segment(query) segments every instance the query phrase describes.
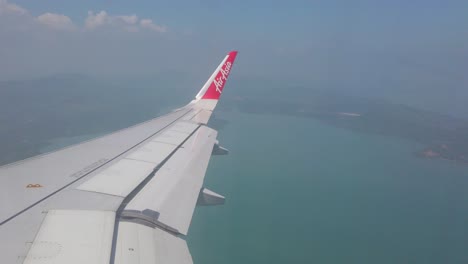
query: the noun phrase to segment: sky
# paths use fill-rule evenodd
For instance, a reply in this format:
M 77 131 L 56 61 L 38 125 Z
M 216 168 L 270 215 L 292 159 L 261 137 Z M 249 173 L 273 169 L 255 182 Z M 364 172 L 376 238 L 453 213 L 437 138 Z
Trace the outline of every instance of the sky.
M 274 80 L 281 83 L 331 89 L 361 95 L 387 98 L 395 101 L 447 112 L 451 114 L 468 116 L 463 97 L 467 98 L 468 38 L 468 1 L 401 1 L 386 1 L 359 0 L 355 1 L 322 0 L 310 1 L 219 1 L 211 0 L 189 1 L 118 1 L 0 0 L 0 80 L 24 79 L 65 73 L 116 76 L 133 76 L 172 72 L 195 76 L 198 83 L 202 83 L 226 52 L 233 49 L 239 50 L 235 78 Z

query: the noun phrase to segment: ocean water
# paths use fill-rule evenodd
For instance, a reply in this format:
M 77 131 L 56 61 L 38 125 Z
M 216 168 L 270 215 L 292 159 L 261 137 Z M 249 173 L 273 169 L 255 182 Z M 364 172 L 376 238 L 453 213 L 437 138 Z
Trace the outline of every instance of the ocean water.
M 418 158 L 414 153 L 425 147 L 415 142 L 395 137 L 387 137 L 357 132 L 329 125 L 313 119 L 281 115 L 249 114 L 232 111 L 217 111 L 212 126 L 218 130 L 218 138 L 221 144 L 231 150 L 229 155 L 212 157 L 205 180 L 206 187 L 226 196 L 226 205 L 214 207 L 199 207 L 195 212 L 187 240 L 195 263 L 407 263 L 468 263 L 468 166 L 449 161 Z M 78 136 L 53 138 L 38 151 L 46 152 L 98 136 L 103 133 L 88 132 L 94 129 L 86 128 Z M 132 123 L 130 119 L 121 122 Z
M 196 208 L 188 238 L 188 243 L 195 263 L 437 263 L 468 263 L 468 166 L 449 161 L 424 159 L 413 154 L 422 148 L 418 143 L 401 139 L 360 133 L 323 124 L 315 120 L 288 116 L 248 114 L 232 111 L 216 113 L 217 118 L 228 122 L 219 131 L 218 138 L 221 144 L 231 150 L 228 156 L 213 156 L 205 179 L 206 187 L 226 196 L 226 204 L 222 206 Z

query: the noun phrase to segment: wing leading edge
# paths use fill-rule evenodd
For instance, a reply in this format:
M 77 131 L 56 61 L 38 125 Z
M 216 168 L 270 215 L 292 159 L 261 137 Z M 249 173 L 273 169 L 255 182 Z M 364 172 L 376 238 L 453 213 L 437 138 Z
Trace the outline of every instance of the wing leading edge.
M 221 204 L 225 198 L 202 187 L 210 156 L 218 150 L 217 132 L 206 125 L 221 95 L 237 55 L 237 51 L 231 51 L 223 60 L 193 100 L 187 105 L 165 116 L 89 141 L 48 154 L 0 167 L 0 251 L 4 263 L 193 263 L 185 241 L 195 206 L 203 204 Z M 216 202 L 207 203 L 206 198 L 214 198 Z

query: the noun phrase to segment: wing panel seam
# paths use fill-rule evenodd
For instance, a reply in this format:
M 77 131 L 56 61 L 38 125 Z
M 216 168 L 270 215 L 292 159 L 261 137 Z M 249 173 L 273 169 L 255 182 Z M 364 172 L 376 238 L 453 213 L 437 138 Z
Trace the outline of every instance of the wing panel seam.
M 98 169 L 120 157 L 123 155 L 149 139 L 161 131 L 167 128 L 175 123 L 188 114 L 190 110 L 184 114 L 157 131 L 136 144 L 117 155 L 111 159 L 78 178 L 77 178 L 65 185 L 56 190 L 25 208 L 1 222 L 0 221 L 0 226 L 8 222 L 27 211 L 37 205 L 58 193 L 63 190 L 87 176 Z

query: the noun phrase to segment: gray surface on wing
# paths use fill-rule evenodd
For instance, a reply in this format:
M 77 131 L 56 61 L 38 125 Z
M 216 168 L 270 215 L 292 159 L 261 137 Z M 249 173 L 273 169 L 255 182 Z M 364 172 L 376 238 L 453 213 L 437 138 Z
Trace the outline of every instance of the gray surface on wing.
M 187 108 L 181 110 L 111 134 L 89 141 L 57 151 L 0 167 L 0 223 L 1 223 L 31 206 L 71 183 L 94 172 L 99 168 L 106 165 L 117 157 L 160 131 L 192 110 Z M 42 186 L 29 188 L 27 186 L 38 186 Z
M 182 121 L 186 114 L 190 114 L 194 111 L 190 109 L 182 109 L 162 117 L 92 140 L 54 152 L 11 164 L 4 166 L 0 168 L 0 184 L 1 210 L 0 214 L 3 222 L 0 226 L 0 247 L 2 255 L 2 263 L 22 263 L 26 256 L 49 210 L 79 210 L 116 211 L 122 202 L 124 197 L 94 192 L 78 190 L 78 186 L 89 180 L 138 150 L 140 146 L 159 136 L 172 127 L 180 127 L 175 124 Z M 28 184 L 39 184 L 43 187 L 26 188 Z M 81 175 L 76 177 L 69 177 L 72 175 Z M 92 168 L 88 166 L 94 164 Z

